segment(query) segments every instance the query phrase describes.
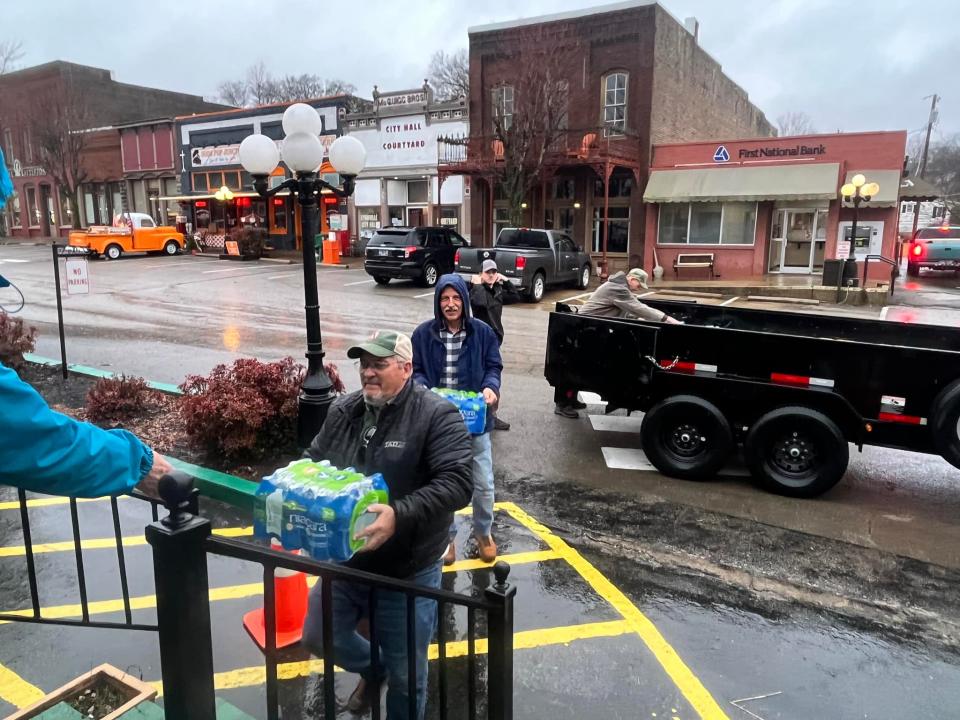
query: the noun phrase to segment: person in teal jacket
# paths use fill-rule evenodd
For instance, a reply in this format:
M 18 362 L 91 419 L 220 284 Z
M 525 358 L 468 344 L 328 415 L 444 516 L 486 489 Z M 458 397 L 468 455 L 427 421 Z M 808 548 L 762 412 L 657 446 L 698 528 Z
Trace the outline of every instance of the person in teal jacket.
M 159 479 L 173 469 L 164 457 L 142 443 L 137 437 L 125 430 L 106 430 L 53 411 L 35 389 L 19 378 L 14 371 L 0 364 L 0 485 L 8 485 L 39 493 L 79 497 L 97 497 L 124 494 L 135 488 L 156 498 Z

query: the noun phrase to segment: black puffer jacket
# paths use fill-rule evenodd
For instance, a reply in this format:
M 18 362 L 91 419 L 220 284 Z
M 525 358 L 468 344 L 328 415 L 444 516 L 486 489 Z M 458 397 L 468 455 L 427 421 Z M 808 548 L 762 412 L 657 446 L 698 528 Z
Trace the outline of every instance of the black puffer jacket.
M 440 558 L 446 546 L 453 512 L 467 505 L 472 495 L 472 454 L 470 438 L 460 414 L 453 404 L 410 380 L 396 399 L 381 410 L 375 433 L 364 452 L 360 443 L 365 406 L 361 390 L 337 400 L 331 407 L 324 424 L 305 455 L 316 461 L 326 459 L 340 468 L 351 466 L 366 474 L 382 473 L 389 488 L 390 502 L 396 512 L 397 527 L 395 535 L 376 551 L 358 553 L 346 564 L 358 569 L 399 578 L 407 577 Z

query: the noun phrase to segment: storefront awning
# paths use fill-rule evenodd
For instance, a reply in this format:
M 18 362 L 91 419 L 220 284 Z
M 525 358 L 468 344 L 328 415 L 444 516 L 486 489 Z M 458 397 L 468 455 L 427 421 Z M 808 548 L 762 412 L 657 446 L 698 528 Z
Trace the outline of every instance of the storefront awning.
M 864 174 L 867 182 L 878 182 L 881 191 L 869 201 L 869 207 L 894 207 L 898 206 L 901 179 L 899 170 L 854 170 L 848 171 L 844 182 L 848 184 L 857 173 Z M 852 203 L 844 203 L 844 207 L 852 207 Z
M 728 201 L 797 200 L 832 200 L 838 197 L 839 163 L 818 163 L 805 165 L 753 167 L 732 167 L 666 170 L 653 170 L 643 196 L 644 201 L 652 203 Z
M 910 177 L 905 177 L 901 179 L 900 192 L 900 199 L 914 201 L 930 201 L 935 200 L 943 196 L 943 192 L 938 188 L 922 178 Z

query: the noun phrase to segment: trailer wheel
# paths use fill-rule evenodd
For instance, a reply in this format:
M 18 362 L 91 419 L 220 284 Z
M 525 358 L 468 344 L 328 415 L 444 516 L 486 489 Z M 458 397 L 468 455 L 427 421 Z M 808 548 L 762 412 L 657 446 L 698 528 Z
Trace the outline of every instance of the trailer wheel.
M 938 396 L 932 405 L 932 424 L 931 428 L 934 444 L 941 456 L 956 467 L 960 468 L 960 379 L 946 387 Z
M 745 458 L 755 480 L 768 491 L 787 496 L 807 498 L 822 494 L 838 483 L 845 473 L 849 457 L 848 444 L 841 431 L 831 419 L 820 412 L 803 407 L 784 407 L 766 413 L 750 429 L 745 440 Z
M 668 398 L 657 404 L 645 414 L 641 428 L 641 445 L 648 459 L 662 474 L 683 479 L 699 480 L 712 478 L 723 467 L 733 448 L 733 434 L 728 421 L 716 406 L 700 397 L 689 395 L 676 395 Z

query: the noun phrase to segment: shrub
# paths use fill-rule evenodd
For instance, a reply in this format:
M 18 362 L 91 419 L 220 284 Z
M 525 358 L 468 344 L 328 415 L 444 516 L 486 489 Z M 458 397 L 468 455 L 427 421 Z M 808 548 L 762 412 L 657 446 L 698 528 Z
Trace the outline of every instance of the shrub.
M 155 391 L 150 388 L 144 379 L 137 377 L 127 377 L 122 375 L 116 378 L 103 378 L 96 381 L 86 396 L 86 416 L 95 422 L 116 421 L 127 419 L 143 411 L 147 406 Z
M 239 251 L 242 256 L 249 256 L 260 257 L 263 251 L 267 237 L 267 231 L 261 228 L 246 226 L 231 231 L 229 240 L 237 241 Z
M 26 326 L 21 318 L 13 318 L 4 312 L 0 312 L 0 362 L 12 368 L 19 368 L 24 364 L 23 354 L 32 352 L 35 347 L 37 329 L 32 326 Z
M 293 449 L 296 438 L 297 400 L 305 369 L 288 357 L 276 362 L 266 363 L 253 359 L 239 359 L 230 366 L 219 364 L 207 377 L 195 375 L 188 376 L 180 388 L 185 393 L 178 403 L 187 435 L 195 446 L 210 453 L 220 453 L 233 459 L 259 459 L 267 453 L 281 454 Z M 334 382 L 334 391 L 341 394 L 344 390 L 335 366 L 327 364 L 326 368 Z

